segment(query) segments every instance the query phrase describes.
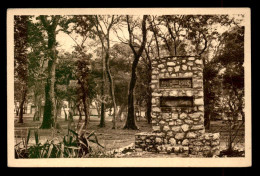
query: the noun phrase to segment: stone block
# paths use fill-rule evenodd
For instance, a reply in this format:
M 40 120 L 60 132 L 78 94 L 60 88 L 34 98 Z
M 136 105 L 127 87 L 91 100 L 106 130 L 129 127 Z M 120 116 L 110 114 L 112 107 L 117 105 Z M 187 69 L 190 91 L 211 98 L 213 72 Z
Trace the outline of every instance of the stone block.
M 193 91 L 187 90 L 186 92 L 186 96 L 192 96 L 193 95 L 192 92 Z
M 194 102 L 195 105 L 203 105 L 204 103 L 203 98 L 197 98 L 199 99 L 195 99 Z
M 151 143 L 151 140 L 150 139 L 146 139 L 145 143 L 146 142 L 147 143 Z
M 194 113 L 189 114 L 189 116 L 191 119 L 198 118 L 204 114 L 200 112 L 196 112 Z
M 172 137 L 173 136 L 173 132 L 172 131 L 168 131 L 167 133 L 167 137 Z
M 151 89 L 155 89 L 156 87 L 156 85 L 155 84 L 151 84 Z
M 163 95 L 161 93 L 153 92 L 152 95 L 154 97 L 158 97 Z
M 173 70 L 173 67 L 169 67 L 166 69 L 170 72 L 174 71 Z
M 197 152 L 201 151 L 201 147 L 199 146 L 194 146 L 193 149 L 196 153 Z
M 212 151 L 219 150 L 220 150 L 220 146 L 215 146 L 211 148 Z
M 187 132 L 189 129 L 189 125 L 185 124 L 184 123 L 181 127 L 181 129 L 184 131 L 182 132 Z
M 184 138 L 185 134 L 186 133 L 178 133 L 175 135 L 175 139 L 176 139 L 180 140 Z
M 211 145 L 213 146 L 217 146 L 221 143 L 218 141 L 211 141 Z
M 184 77 L 192 77 L 193 75 L 193 73 L 191 72 L 186 72 L 185 74 L 184 72 Z
M 156 132 L 160 131 L 160 126 L 152 126 L 153 131 Z
M 189 140 L 188 139 L 184 139 L 182 142 L 183 147 L 184 146 L 188 146 L 189 144 Z
M 211 149 L 211 147 L 209 146 L 203 146 L 202 149 L 204 151 L 210 151 Z
M 192 122 L 194 121 L 187 119 L 184 120 L 185 123 L 190 125 L 194 123 Z
M 177 64 L 174 62 L 167 62 L 167 66 L 175 66 Z
M 183 71 L 187 70 L 187 66 L 186 65 L 182 65 L 182 70 L 185 70 Z
M 180 151 L 180 147 L 178 146 L 174 146 L 174 153 L 179 153 Z
M 175 66 L 174 68 L 175 72 L 179 72 L 180 68 L 180 66 Z
M 155 143 L 158 144 L 162 144 L 163 143 L 163 139 L 159 137 L 156 137 L 155 139 Z
M 152 107 L 152 111 L 155 112 L 161 112 L 161 109 L 158 107 Z
M 197 134 L 193 132 L 188 132 L 186 136 L 188 139 L 195 139 L 197 136 Z
M 169 124 L 170 126 L 174 126 L 172 125 L 176 124 L 172 121 L 170 121 Z
M 169 144 L 174 145 L 176 145 L 176 140 L 174 138 L 170 138 L 169 140 Z
M 152 79 L 158 79 L 158 76 L 156 75 L 152 75 Z
M 171 146 L 166 146 L 166 153 L 170 154 L 171 153 L 173 152 L 173 147 Z
M 170 130 L 170 127 L 167 125 L 163 127 L 163 131 L 164 131 L 166 132 Z
M 162 73 L 166 72 L 166 69 L 162 69 L 161 71 Z
M 160 113 L 162 114 L 162 118 L 165 119 L 171 118 L 170 117 L 169 113 Z
M 188 60 L 187 65 L 192 66 L 195 64 L 191 61 L 189 61 Z
M 153 65 L 155 65 L 159 63 L 155 60 L 153 61 L 152 62 Z
M 199 91 L 198 92 L 198 96 L 203 96 L 203 91 L 201 90 Z
M 211 138 L 208 133 L 205 133 L 204 135 L 204 139 L 208 140 L 212 139 Z
M 159 73 L 159 78 L 164 78 L 165 77 L 165 73 Z
M 176 125 L 182 125 L 183 123 L 184 122 L 180 119 L 177 119 L 176 121 Z
M 152 74 L 156 74 L 155 75 L 159 74 L 159 71 L 154 69 L 152 70 Z
M 164 64 L 160 64 L 159 63 L 158 68 L 162 68 L 161 69 L 165 67 Z
M 213 140 L 216 140 L 220 138 L 220 133 L 214 133 L 213 136 Z
M 204 129 L 204 125 L 193 125 L 191 128 L 191 130 L 199 130 Z
M 169 92 L 169 95 L 172 96 L 177 96 L 178 95 L 178 91 L 174 90 L 173 90 Z
M 179 116 L 178 113 L 172 113 L 172 119 L 174 120 L 178 119 Z
M 200 111 L 204 111 L 204 106 L 198 106 L 198 110 Z
M 181 119 L 185 119 L 187 116 L 187 114 L 185 113 L 181 113 L 179 118 Z
M 202 142 L 198 140 L 198 141 L 193 142 L 193 145 L 198 146 L 202 146 L 204 144 Z
M 196 59 L 195 62 L 196 64 L 201 65 L 202 64 L 202 60 L 200 59 Z
M 183 146 L 183 151 L 189 151 L 189 147 L 187 146 Z
M 166 122 L 163 120 L 162 120 L 158 123 L 163 126 Z
M 150 82 L 153 83 L 158 83 L 158 80 L 156 79 L 154 79 Z

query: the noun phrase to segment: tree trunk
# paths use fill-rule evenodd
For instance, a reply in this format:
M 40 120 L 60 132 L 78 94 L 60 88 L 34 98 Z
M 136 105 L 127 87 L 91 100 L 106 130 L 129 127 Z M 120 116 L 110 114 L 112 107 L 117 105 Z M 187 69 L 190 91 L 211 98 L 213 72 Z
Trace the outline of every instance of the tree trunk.
M 19 114 L 19 107 L 17 107 L 15 108 L 16 112 L 16 116 L 20 115 Z
M 42 103 L 42 98 L 40 96 L 40 99 L 38 103 L 39 113 L 39 122 L 42 117 L 42 110 L 43 112 Z
M 209 130 L 210 128 L 210 110 L 209 106 L 210 102 L 209 103 L 209 98 L 205 97 L 209 94 L 208 81 L 205 76 L 205 72 L 204 70 L 206 69 L 203 69 L 203 84 L 204 100 L 204 123 L 205 129 Z M 204 67 L 205 67 L 205 59 L 202 58 Z
M 26 97 L 27 92 L 27 88 L 25 87 L 24 86 L 23 96 L 22 97 L 22 101 L 21 101 L 19 109 L 20 109 L 19 112 L 18 124 L 19 123 L 23 123 L 23 119 L 24 105 Z
M 152 72 L 151 63 L 149 62 L 150 63 L 148 67 L 149 68 L 148 75 L 148 86 L 149 84 L 147 92 L 148 93 L 147 106 L 146 111 L 148 125 L 149 124 L 151 123 L 152 116 L 151 118 L 151 114 L 152 98 L 152 92 L 150 84 L 151 86 L 151 80 Z
M 110 85 L 110 94 L 112 98 L 114 111 L 113 118 L 113 125 L 112 129 L 117 129 L 116 123 L 117 111 L 115 98 L 114 91 L 114 82 L 111 75 L 109 64 L 109 51 L 106 51 L 105 61 L 106 65 L 106 70 L 108 78 Z
M 86 99 L 86 95 L 85 94 L 82 100 L 83 100 L 83 107 L 85 118 L 84 126 L 86 129 L 88 122 L 88 108 Z
M 128 112 L 127 119 L 125 124 L 124 129 L 131 129 L 135 130 L 139 128 L 137 127 L 136 123 L 134 107 L 134 89 L 136 82 L 136 70 L 139 60 L 139 59 L 142 54 L 145 47 L 146 41 L 146 33 L 147 31 L 146 26 L 146 22 L 147 16 L 145 15 L 143 16 L 142 27 L 142 31 L 143 37 L 141 45 L 137 52 L 136 51 L 134 48 L 132 38 L 133 32 L 130 26 L 128 15 L 126 16 L 127 20 L 129 36 L 130 42 L 129 40 L 129 45 L 134 55 L 134 60 L 132 66 L 132 72 L 129 89 L 128 96 Z
M 151 91 L 148 92 L 149 94 L 147 102 L 147 110 L 146 108 L 147 120 L 148 124 L 152 123 L 151 122 L 152 117 L 151 116 L 151 105 L 152 107 L 151 99 L 152 101 Z
M 126 123 L 124 127 L 124 129 L 131 129 L 135 130 L 139 128 L 137 127 L 136 122 L 135 116 L 134 103 L 134 89 L 136 81 L 136 69 L 139 59 L 140 58 L 135 58 L 132 67 L 132 74 L 130 84 L 128 96 L 128 113 Z
M 55 109 L 56 111 L 55 104 L 54 90 L 55 76 L 56 58 L 52 60 L 49 60 L 48 66 L 49 74 L 47 80 L 47 82 L 45 88 L 45 102 L 44 111 L 43 120 L 42 124 L 40 128 L 43 129 L 49 129 L 53 126 L 55 114 Z
M 121 116 L 123 111 L 125 110 L 126 106 L 127 105 L 123 104 L 120 106 L 120 108 L 117 114 L 117 120 L 118 118 L 121 122 Z
M 54 127 L 54 120 L 56 112 L 55 99 L 55 94 L 54 89 L 55 79 L 56 59 L 57 61 L 56 52 L 56 29 L 60 16 L 52 16 L 51 24 L 48 20 L 46 16 L 44 16 L 40 15 L 40 19 L 47 33 L 48 37 L 48 51 L 49 55 L 48 68 L 48 74 L 47 81 L 45 87 L 45 102 L 43 118 L 42 124 L 40 128 L 43 129 L 50 129 L 53 125 Z
M 106 76 L 105 74 L 105 69 L 106 69 L 105 65 L 105 61 L 103 57 L 103 46 L 102 48 L 102 81 L 101 85 L 102 83 L 101 88 L 101 100 L 102 98 L 103 99 L 104 95 L 105 77 Z M 105 127 L 105 105 L 103 101 L 103 100 L 101 102 L 101 110 L 100 114 L 101 114 L 99 127 Z
M 77 105 L 77 107 L 79 114 L 79 121 L 83 120 L 82 119 L 82 115 L 80 107 L 80 105 Z
M 77 107 L 79 114 L 79 121 L 83 120 L 82 119 L 82 115 L 80 105 L 81 104 L 77 103 Z

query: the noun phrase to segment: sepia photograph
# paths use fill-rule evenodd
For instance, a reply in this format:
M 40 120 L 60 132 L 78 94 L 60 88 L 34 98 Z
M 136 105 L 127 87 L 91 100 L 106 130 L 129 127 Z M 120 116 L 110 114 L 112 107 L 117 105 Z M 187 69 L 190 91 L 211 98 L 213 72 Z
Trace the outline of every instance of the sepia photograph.
M 53 9 L 7 9 L 7 53 L 8 143 L 8 167 L 15 167 L 176 167 L 251 167 L 252 152 L 251 135 L 251 40 L 250 8 L 111 8 Z

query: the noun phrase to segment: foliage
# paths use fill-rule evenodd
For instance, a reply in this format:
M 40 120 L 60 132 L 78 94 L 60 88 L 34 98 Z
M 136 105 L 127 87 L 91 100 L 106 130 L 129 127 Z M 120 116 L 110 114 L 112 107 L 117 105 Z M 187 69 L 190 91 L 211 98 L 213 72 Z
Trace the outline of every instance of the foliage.
M 239 131 L 244 125 L 245 118 L 244 111 L 244 47 L 244 27 L 236 26 L 229 31 L 222 34 L 221 39 L 221 45 L 219 46 L 219 50 L 211 65 L 216 68 L 207 72 L 209 76 L 212 76 L 211 86 L 212 86 L 214 90 L 209 91 L 213 94 L 212 97 L 215 101 L 212 103 L 217 111 L 221 112 L 220 116 L 224 116 L 225 124 L 226 124 L 229 137 L 228 138 L 228 146 L 227 153 L 231 153 L 234 149 L 234 144 L 237 137 Z M 243 121 L 238 121 L 239 117 L 241 117 Z M 211 71 L 215 69 L 215 72 Z
M 28 42 L 27 44 L 28 32 L 27 28 L 28 22 L 28 16 L 14 16 L 14 68 L 14 73 L 15 77 L 14 86 L 15 90 L 20 90 L 15 92 L 14 96 L 16 101 L 19 101 L 20 105 L 19 110 L 20 111 L 19 116 L 19 123 L 23 123 L 23 107 L 26 100 L 26 98 L 28 91 L 28 59 L 27 55 L 28 49 Z
M 83 126 L 82 126 L 80 130 L 77 132 L 70 129 L 68 129 L 68 135 L 64 136 L 62 141 L 57 142 L 56 138 L 51 139 L 53 140 L 48 140 L 42 144 L 39 141 L 38 131 L 34 129 L 34 132 L 35 144 L 31 145 L 29 143 L 31 132 L 31 130 L 28 131 L 28 134 L 26 140 L 24 140 L 20 143 L 16 144 L 15 149 L 15 157 L 18 158 L 82 158 L 89 157 L 90 153 L 92 152 L 92 148 L 90 144 L 91 143 L 96 144 L 101 147 L 103 148 L 103 146 L 99 144 L 97 137 L 94 132 L 94 131 L 87 135 L 86 132 L 81 131 Z M 21 144 L 22 142 L 22 147 L 20 146 Z

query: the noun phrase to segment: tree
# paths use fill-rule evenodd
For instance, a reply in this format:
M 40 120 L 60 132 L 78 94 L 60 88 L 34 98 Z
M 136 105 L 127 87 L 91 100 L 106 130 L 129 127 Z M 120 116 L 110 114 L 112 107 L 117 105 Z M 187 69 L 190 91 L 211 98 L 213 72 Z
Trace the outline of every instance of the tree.
M 204 125 L 206 129 L 210 129 L 210 118 L 212 114 L 213 98 L 214 100 L 213 93 L 209 90 L 211 90 L 211 82 L 212 76 L 217 73 L 214 73 L 216 69 L 210 70 L 212 66 L 211 61 L 209 58 L 209 52 L 212 42 L 216 42 L 219 38 L 219 34 L 215 28 L 217 28 L 213 26 L 216 25 L 227 26 L 234 22 L 228 15 L 188 15 L 184 18 L 186 22 L 184 25 L 187 29 L 188 34 L 188 38 L 190 42 L 194 47 L 193 48 L 195 54 L 201 57 L 204 66 L 203 73 L 203 81 L 204 103 Z
M 36 22 L 33 22 L 33 17 L 30 17 L 30 19 L 28 23 L 28 51 L 29 49 L 28 56 L 28 81 L 29 93 L 33 94 L 33 101 L 35 106 L 36 104 L 36 112 L 35 112 L 33 120 L 35 120 L 39 121 L 42 116 L 42 102 L 44 98 L 44 85 L 46 80 L 47 74 L 46 70 L 47 64 L 46 64 L 48 56 L 47 48 L 46 46 L 47 44 L 45 40 L 44 41 L 45 34 L 44 34 L 40 23 Z
M 130 80 L 131 68 L 132 52 L 129 46 L 124 43 L 117 43 L 119 44 L 114 44 L 112 48 L 111 49 L 111 60 L 110 64 L 111 68 L 111 72 L 114 76 L 115 87 L 115 91 L 116 103 L 119 108 L 118 111 L 116 120 L 120 119 L 121 121 L 121 116 L 124 111 L 126 110 L 127 106 L 127 101 L 128 85 Z
M 144 14 L 141 27 L 142 33 L 142 40 L 140 46 L 136 46 L 135 43 L 135 37 L 133 31 L 133 30 L 135 26 L 131 26 L 131 22 L 128 15 L 127 14 L 126 18 L 129 36 L 129 45 L 134 55 L 134 59 L 132 64 L 131 77 L 129 88 L 128 97 L 128 112 L 127 119 L 125 124 L 124 129 L 138 129 L 138 128 L 135 121 L 134 99 L 134 90 L 136 82 L 137 77 L 136 76 L 136 69 L 140 58 L 144 50 L 146 42 L 146 33 L 147 31 L 146 26 L 146 22 L 147 16 L 145 15 Z M 137 50 L 134 48 L 138 47 L 138 49 Z
M 44 129 L 48 129 L 54 126 L 54 119 L 56 111 L 55 100 L 54 83 L 55 85 L 55 73 L 57 57 L 56 48 L 57 43 L 56 40 L 56 29 L 58 25 L 60 19 L 60 15 L 51 16 L 49 17 L 41 15 L 39 18 L 43 26 L 43 27 L 47 34 L 48 38 L 48 65 L 47 69 L 48 75 L 46 82 L 45 89 L 45 102 L 43 119 L 42 124 L 40 128 Z
M 23 123 L 23 115 L 24 109 L 23 111 L 25 100 L 26 102 L 27 91 L 28 93 L 28 87 L 27 83 L 28 79 L 28 62 L 27 53 L 28 49 L 27 38 L 28 33 L 27 29 L 28 21 L 29 16 L 14 16 L 14 48 L 15 52 L 14 58 L 15 84 L 15 92 L 19 91 L 18 90 L 22 93 L 16 93 L 15 94 L 20 103 L 19 106 L 19 118 L 18 123 Z
M 70 108 L 75 109 L 76 106 L 75 105 L 77 101 L 76 92 L 76 86 L 70 82 L 75 80 L 75 71 L 73 70 L 76 70 L 75 64 L 75 60 L 73 60 L 73 56 L 69 53 L 65 53 L 57 57 L 58 58 L 55 76 L 56 76 L 55 81 L 56 79 L 55 86 L 56 106 L 57 112 L 55 118 L 56 120 L 59 113 L 60 114 L 63 105 L 62 101 L 67 100 L 69 103 Z M 67 120 L 66 116 L 67 116 L 66 112 L 64 109 L 65 116 L 65 120 Z M 71 106 L 72 103 L 74 106 Z
M 216 58 L 220 63 L 222 67 L 221 77 L 222 87 L 223 88 L 222 95 L 222 107 L 224 112 L 228 118 L 227 124 L 229 128 L 229 136 L 228 147 L 227 152 L 233 152 L 233 144 L 237 136 L 238 132 L 244 124 L 245 120 L 244 107 L 244 51 L 244 26 L 235 26 L 230 32 L 228 31 L 222 34 L 222 45 Z M 238 116 L 242 116 L 242 122 L 239 126 Z
M 112 27 L 119 19 L 119 17 L 115 18 L 115 17 L 113 14 L 110 18 L 109 15 L 107 18 L 103 16 L 95 16 L 95 25 L 97 34 L 101 42 L 102 48 L 105 52 L 105 65 L 106 71 L 110 85 L 110 94 L 112 99 L 114 111 L 113 118 L 113 125 L 112 129 L 116 129 L 117 127 L 116 125 L 117 109 L 115 97 L 114 88 L 114 82 L 113 78 L 111 74 L 109 63 L 110 53 L 110 32 Z M 101 21 L 104 24 L 102 25 L 101 26 Z
M 80 102 L 84 103 L 83 104 L 83 108 L 85 116 L 85 120 L 84 125 L 86 127 L 88 123 L 89 116 L 89 112 L 90 96 L 92 96 L 88 94 L 91 89 L 89 87 L 90 83 L 88 83 L 89 78 L 90 66 L 90 60 L 92 56 L 91 54 L 87 54 L 87 49 L 86 45 L 88 37 L 89 38 L 95 38 L 92 28 L 94 27 L 93 17 L 88 15 L 77 15 L 62 21 L 62 31 L 69 35 L 76 45 L 74 54 L 75 54 L 77 59 L 76 64 L 76 78 L 78 82 L 79 87 L 78 88 L 78 92 L 79 100 L 77 105 L 79 112 L 80 110 Z M 80 43 L 75 39 L 72 36 L 73 32 L 81 37 L 82 39 Z M 74 24 L 71 30 L 70 31 L 69 26 L 70 22 Z

